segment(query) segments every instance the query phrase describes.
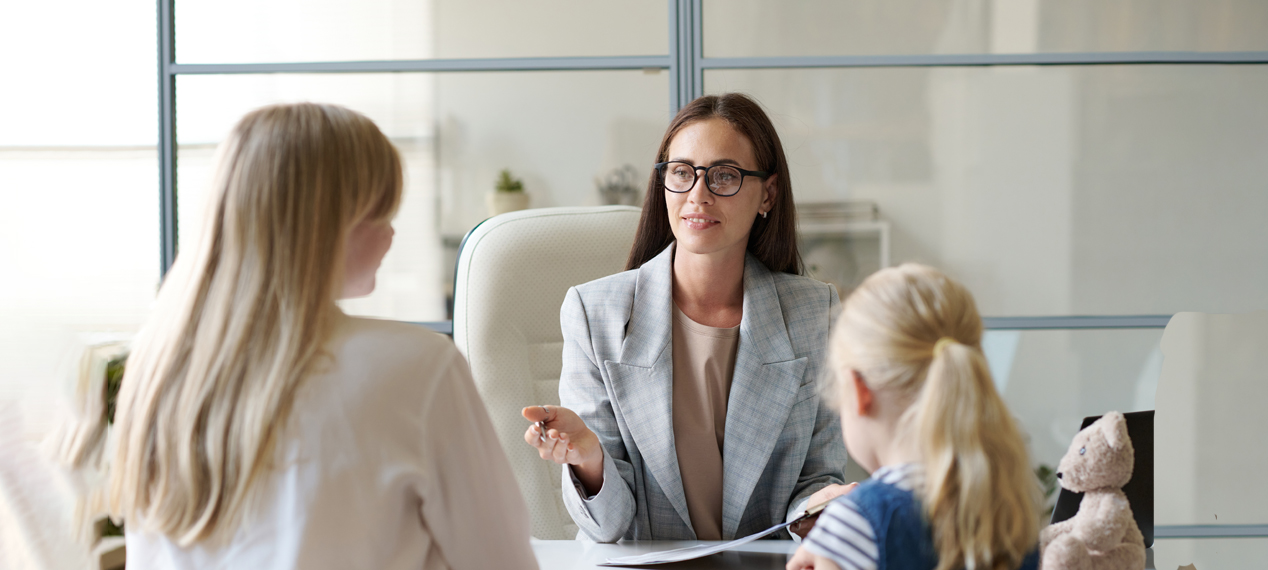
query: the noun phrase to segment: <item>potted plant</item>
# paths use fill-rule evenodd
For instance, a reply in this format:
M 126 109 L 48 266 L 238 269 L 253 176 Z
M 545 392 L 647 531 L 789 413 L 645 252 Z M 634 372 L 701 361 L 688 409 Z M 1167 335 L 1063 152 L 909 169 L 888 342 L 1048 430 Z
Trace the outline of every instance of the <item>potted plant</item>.
M 595 178 L 596 187 L 600 195 L 601 202 L 606 205 L 625 205 L 638 206 L 642 195 L 639 186 L 639 174 L 636 168 L 627 164 L 610 172 L 605 178 Z
M 116 570 L 124 567 L 126 559 L 123 521 L 117 523 L 108 516 L 105 484 L 110 466 L 110 433 L 128 354 L 127 342 L 108 342 L 87 347 L 83 352 L 79 366 L 70 378 L 73 387 L 67 409 L 46 444 L 54 462 L 65 477 L 74 505 L 68 529 L 75 540 L 91 549 L 92 557 L 98 561 L 95 567 L 104 570 Z
M 524 190 L 522 181 L 512 176 L 509 170 L 503 169 L 499 174 L 494 190 L 486 195 L 486 204 L 490 217 L 505 213 L 528 208 L 529 196 Z

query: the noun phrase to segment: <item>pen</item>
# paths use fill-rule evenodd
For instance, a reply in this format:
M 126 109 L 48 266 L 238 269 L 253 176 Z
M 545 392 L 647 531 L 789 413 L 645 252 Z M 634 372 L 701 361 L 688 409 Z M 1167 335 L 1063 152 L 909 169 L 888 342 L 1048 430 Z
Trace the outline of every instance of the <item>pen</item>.
M 800 520 L 808 519 L 808 518 L 816 516 L 822 512 L 833 500 L 828 500 L 806 509 L 799 519 Z
M 789 522 L 788 527 L 790 532 L 794 532 L 800 535 L 802 531 L 801 527 L 803 523 L 809 523 L 816 520 L 821 513 L 833 500 L 829 500 L 808 508 L 799 516 Z
M 539 432 L 539 442 L 545 442 L 545 437 L 546 428 L 545 426 L 546 422 L 545 418 L 549 418 L 550 413 L 548 409 L 543 405 L 539 406 L 546 415 L 544 419 L 536 422 Z

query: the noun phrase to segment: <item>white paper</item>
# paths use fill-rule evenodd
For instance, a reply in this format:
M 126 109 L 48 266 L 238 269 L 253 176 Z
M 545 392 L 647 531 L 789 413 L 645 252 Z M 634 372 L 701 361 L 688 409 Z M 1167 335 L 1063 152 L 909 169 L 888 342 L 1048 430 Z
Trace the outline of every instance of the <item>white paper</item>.
M 717 545 L 701 545 L 678 549 L 624 557 L 610 558 L 599 566 L 652 565 L 670 563 L 695 559 L 721 552 L 752 542 L 774 533 L 787 527 L 795 521 L 780 524 L 755 534 L 729 542 Z

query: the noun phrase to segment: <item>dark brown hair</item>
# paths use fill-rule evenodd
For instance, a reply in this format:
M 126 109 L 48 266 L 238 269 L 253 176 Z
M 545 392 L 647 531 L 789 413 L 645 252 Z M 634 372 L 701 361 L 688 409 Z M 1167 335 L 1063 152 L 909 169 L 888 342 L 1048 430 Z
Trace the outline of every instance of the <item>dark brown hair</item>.
M 781 142 L 771 121 L 759 105 L 746 95 L 735 93 L 699 97 L 680 109 L 665 132 L 654 162 L 658 163 L 667 160 L 668 147 L 677 133 L 690 124 L 712 118 L 721 118 L 749 139 L 754 147 L 758 169 L 776 174 L 776 196 L 768 217 L 757 217 L 750 231 L 747 250 L 772 271 L 802 275 L 802 261 L 797 247 L 796 218 L 787 163 Z M 663 251 L 674 239 L 669 221 L 664 191 L 658 173 L 653 169 L 649 180 L 637 233 L 626 264 L 627 270 L 639 267 Z

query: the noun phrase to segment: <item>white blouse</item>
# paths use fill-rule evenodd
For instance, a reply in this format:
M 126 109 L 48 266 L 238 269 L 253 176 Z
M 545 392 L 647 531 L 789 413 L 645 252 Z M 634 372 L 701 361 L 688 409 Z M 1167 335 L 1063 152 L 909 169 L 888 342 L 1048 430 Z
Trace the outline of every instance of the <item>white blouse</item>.
M 154 568 L 236 568 L 511 569 L 536 569 L 526 506 L 464 359 L 447 338 L 409 324 L 341 316 L 327 350 L 334 360 L 303 384 L 279 447 L 280 464 L 262 481 L 256 501 L 232 540 L 218 547 L 200 543 L 183 549 L 165 536 L 127 524 L 127 565 L 130 570 Z

